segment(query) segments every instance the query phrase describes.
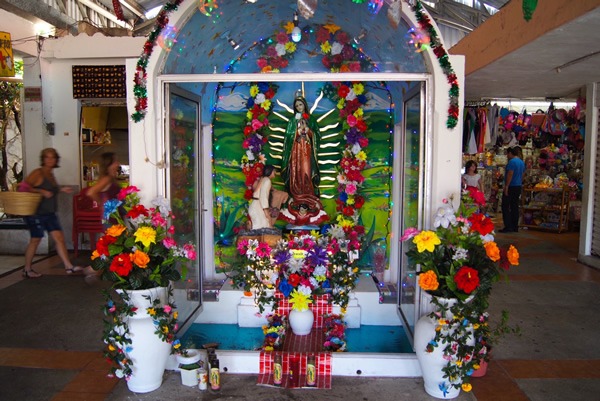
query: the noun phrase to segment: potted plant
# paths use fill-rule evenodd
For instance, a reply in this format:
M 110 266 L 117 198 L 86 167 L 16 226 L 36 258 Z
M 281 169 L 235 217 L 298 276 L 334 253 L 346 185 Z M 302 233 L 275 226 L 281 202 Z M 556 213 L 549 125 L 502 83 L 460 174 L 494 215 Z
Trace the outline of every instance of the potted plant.
M 105 201 L 103 220 L 108 226 L 104 235 L 100 237 L 92 254 L 92 267 L 100 273 L 103 279 L 111 281 L 116 291 L 106 291 L 104 338 L 106 346 L 105 356 L 113 363 L 111 374 L 126 378 L 129 389 L 135 392 L 150 392 L 162 384 L 162 377 L 177 329 L 177 313 L 173 302 L 170 282 L 179 280 L 186 274 L 188 262 L 197 259 L 194 244 L 178 245 L 174 237 L 173 217 L 167 199 L 156 198 L 151 208 L 141 205 L 137 187 L 129 186 L 119 192 L 116 199 Z
M 504 275 L 509 266 L 518 264 L 518 251 L 512 244 L 501 250 L 494 240 L 494 223 L 478 210 L 485 203 L 482 193 L 475 188 L 468 187 L 462 194 L 458 211 L 453 210 L 452 197 L 443 201 L 443 206 L 436 211 L 432 230 L 420 230 L 410 227 L 404 234 L 401 240 L 409 242 L 408 261 L 418 267 L 418 284 L 421 290 L 430 296 L 433 312 L 420 318 L 415 327 L 415 348 L 423 373 L 426 391 L 434 397 L 451 398 L 458 396 L 460 390 L 471 391 L 469 377 L 480 362 L 478 356 L 483 344 L 476 340 L 477 330 L 487 322 L 488 299 L 494 282 Z

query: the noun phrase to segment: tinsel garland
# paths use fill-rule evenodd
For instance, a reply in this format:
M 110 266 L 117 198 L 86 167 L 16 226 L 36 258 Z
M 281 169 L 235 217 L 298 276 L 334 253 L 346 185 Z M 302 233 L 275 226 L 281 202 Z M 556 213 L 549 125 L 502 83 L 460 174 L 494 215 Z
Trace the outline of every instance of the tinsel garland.
M 114 11 L 116 16 L 119 19 L 117 20 L 125 21 L 125 18 L 123 12 L 122 7 L 119 1 L 120 0 L 113 0 L 112 2 Z
M 165 5 L 156 18 L 157 22 L 153 30 L 149 35 L 147 40 L 144 45 L 142 54 L 138 60 L 136 67 L 136 73 L 134 77 L 134 94 L 136 99 L 135 110 L 131 117 L 136 122 L 142 121 L 146 114 L 148 105 L 147 94 L 147 73 L 146 69 L 157 40 L 161 32 L 169 21 L 168 14 L 177 9 L 184 0 L 174 0 L 165 4 Z
M 428 16 L 423 13 L 423 8 L 421 1 L 417 0 L 413 8 L 418 22 L 422 30 L 429 34 L 431 47 L 451 87 L 449 91 L 449 101 L 450 105 L 448 111 L 448 116 L 446 124 L 448 128 L 455 128 L 458 122 L 459 108 L 459 89 L 457 77 L 449 60 L 449 57 L 440 40 L 437 33 Z

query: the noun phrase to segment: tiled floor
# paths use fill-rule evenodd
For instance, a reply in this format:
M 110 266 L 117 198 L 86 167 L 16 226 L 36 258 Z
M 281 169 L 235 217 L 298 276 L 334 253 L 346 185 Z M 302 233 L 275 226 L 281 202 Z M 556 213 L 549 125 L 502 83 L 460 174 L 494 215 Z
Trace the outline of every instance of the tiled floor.
M 509 310 L 511 322 L 521 325 L 522 336 L 505 336 L 495 348 L 486 377 L 473 379 L 473 394 L 461 394 L 459 400 L 493 401 L 497 400 L 572 401 L 600 399 L 600 347 L 596 346 L 600 333 L 600 315 L 596 312 L 600 307 L 600 272 L 576 262 L 578 233 L 559 234 L 521 230 L 518 234 L 498 234 L 497 241 L 515 243 L 521 254 L 521 265 L 509 271 L 510 281 L 496 283 L 489 312 L 496 317 L 502 309 Z M 33 337 L 17 347 L 6 341 L 0 342 L 0 399 L 13 400 L 184 400 L 203 399 L 256 400 L 268 398 L 305 400 L 315 399 L 314 394 L 306 394 L 301 391 L 268 396 L 274 389 L 256 388 L 256 376 L 252 379 L 225 377 L 221 394 L 202 393 L 195 389 L 182 388 L 177 377 L 172 373 L 167 374 L 162 388 L 146 395 L 134 395 L 127 390 L 125 383 L 106 377 L 106 365 L 96 343 L 48 346 L 48 339 Z M 99 284 L 86 284 L 82 277 L 67 277 L 57 258 L 53 257 L 38 262 L 34 267 L 46 276 L 38 281 L 23 282 L 19 271 L 0 278 L 0 300 L 5 303 L 4 294 L 18 283 L 24 284 L 21 291 L 26 299 L 41 297 L 40 288 L 55 286 L 58 291 L 64 289 L 66 300 L 71 295 L 95 297 Z M 420 379 L 334 378 L 330 396 L 340 389 L 351 400 L 429 400 L 419 385 Z M 69 311 L 88 326 L 93 326 L 98 319 L 94 316 L 100 304 L 76 304 L 77 299 Z M 27 336 L 27 328 L 44 324 L 44 319 L 28 321 L 28 310 L 10 315 L 14 325 L 10 325 L 3 319 L 3 331 L 8 327 L 23 327 L 23 336 Z M 65 308 L 37 304 L 36 308 L 47 308 L 47 319 L 54 321 L 64 318 Z M 13 397 L 20 386 L 33 392 L 25 398 Z M 227 392 L 227 383 L 245 388 L 233 395 Z M 50 328 L 46 335 L 51 339 L 54 334 Z M 30 380 L 27 384 L 20 384 L 25 376 Z M 15 308 L 28 304 L 16 302 Z M 20 326 L 19 318 L 28 324 Z M 86 336 L 82 327 L 80 336 Z

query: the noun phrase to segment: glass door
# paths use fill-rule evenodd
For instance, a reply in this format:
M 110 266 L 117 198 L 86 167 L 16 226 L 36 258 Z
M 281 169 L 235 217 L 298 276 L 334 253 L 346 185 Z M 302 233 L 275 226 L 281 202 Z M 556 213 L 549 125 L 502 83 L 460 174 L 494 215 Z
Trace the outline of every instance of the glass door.
M 400 175 L 401 179 L 400 198 L 402 202 L 398 238 L 410 227 L 421 227 L 421 221 L 423 178 L 424 119 L 425 83 L 421 82 L 406 95 L 403 107 L 403 125 L 400 148 L 397 154 L 401 154 L 401 160 Z M 417 302 L 416 273 L 414 265 L 408 260 L 405 254 L 407 248 L 404 243 L 399 242 L 399 251 L 400 269 L 398 279 L 398 303 L 400 312 L 408 338 L 413 342 L 414 328 L 418 313 Z
M 166 112 L 167 153 L 168 161 L 167 190 L 174 216 L 175 235 L 179 243 L 185 243 L 192 242 L 196 247 L 198 256 L 197 261 L 181 268 L 188 271 L 184 280 L 174 283 L 174 294 L 179 313 L 179 320 L 183 322 L 181 330 L 192 324 L 196 316 L 201 312 L 202 298 L 202 278 L 203 264 L 201 254 L 203 256 L 202 243 L 199 239 L 203 216 L 201 212 L 203 208 L 200 188 L 203 188 L 202 177 L 199 173 L 202 155 L 199 151 L 200 131 L 200 101 L 199 97 L 172 84 L 166 84 L 167 98 Z

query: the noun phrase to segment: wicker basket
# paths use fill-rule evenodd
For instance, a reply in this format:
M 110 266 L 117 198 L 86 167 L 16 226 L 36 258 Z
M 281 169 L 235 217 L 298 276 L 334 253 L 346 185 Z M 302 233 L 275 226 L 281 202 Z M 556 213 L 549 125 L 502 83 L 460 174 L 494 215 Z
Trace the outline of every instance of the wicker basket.
M 20 192 L 6 191 L 4 192 L 0 192 L 0 209 L 3 209 L 4 213 L 12 215 L 28 216 L 35 214 L 35 213 L 42 198 L 42 194 L 27 192 Z

